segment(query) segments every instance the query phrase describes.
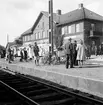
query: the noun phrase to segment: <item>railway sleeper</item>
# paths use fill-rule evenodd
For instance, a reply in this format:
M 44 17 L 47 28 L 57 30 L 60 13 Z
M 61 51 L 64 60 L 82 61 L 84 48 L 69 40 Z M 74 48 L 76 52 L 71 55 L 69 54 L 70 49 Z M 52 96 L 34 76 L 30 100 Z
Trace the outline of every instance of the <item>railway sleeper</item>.
M 43 94 L 35 96 L 29 97 L 32 99 L 38 102 L 40 102 L 43 101 L 41 102 L 46 101 L 54 101 L 64 99 L 69 97 L 66 97 L 66 96 L 59 93 L 52 93 L 50 94 Z
M 45 88 L 43 89 L 30 91 L 25 94 L 28 96 L 38 95 L 41 94 L 46 93 L 55 92 L 51 89 L 49 88 Z
M 42 88 L 38 86 L 37 88 L 34 84 L 34 86 L 32 85 L 33 86 L 29 85 L 31 86 L 17 88 L 16 89 L 21 92 L 25 92 L 34 90 L 39 89 L 40 89 Z M 44 88 L 44 87 L 43 86 L 43 88 Z
M 73 103 L 75 102 L 72 102 L 76 99 L 73 97 L 69 97 L 71 98 L 67 98 L 59 100 L 53 101 L 49 101 L 41 102 L 40 105 L 75 105 Z

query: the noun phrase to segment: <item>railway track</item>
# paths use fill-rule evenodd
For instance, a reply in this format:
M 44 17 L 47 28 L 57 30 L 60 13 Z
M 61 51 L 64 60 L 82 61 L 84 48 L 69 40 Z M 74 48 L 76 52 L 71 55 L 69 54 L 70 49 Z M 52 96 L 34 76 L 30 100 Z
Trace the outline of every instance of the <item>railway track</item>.
M 84 94 L 74 90 L 68 89 L 68 90 L 56 85 L 48 83 L 48 82 L 35 78 L 35 79 L 33 78 L 18 74 L 13 74 L 0 70 L 0 88 L 4 87 L 5 91 L 10 90 L 6 93 L 12 93 L 14 97 L 13 97 L 15 100 L 13 104 L 0 104 L 1 105 L 103 105 L 102 98 L 101 100 L 99 99 L 94 98 L 92 95 L 84 95 Z M 4 95 L 5 97 L 5 94 Z M 9 101 L 9 98 L 8 99 Z
M 0 105 L 26 105 L 26 103 L 25 103 L 20 99 L 16 96 L 14 98 L 14 94 L 9 91 L 8 90 L 3 87 L 5 86 L 0 85 Z

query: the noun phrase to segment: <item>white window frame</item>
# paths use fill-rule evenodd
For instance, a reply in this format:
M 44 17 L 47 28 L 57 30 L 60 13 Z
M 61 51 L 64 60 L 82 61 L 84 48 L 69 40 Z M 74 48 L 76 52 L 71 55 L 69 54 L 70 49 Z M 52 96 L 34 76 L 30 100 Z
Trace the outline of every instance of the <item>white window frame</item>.
M 62 35 L 66 34 L 64 32 L 64 27 L 62 27 Z
M 76 32 L 80 32 L 80 24 L 78 24 L 80 23 L 76 24 Z
M 69 26 L 68 27 L 68 33 L 71 34 L 72 33 L 72 29 L 71 25 Z
M 25 40 L 25 36 L 23 36 L 23 43 Z
M 93 23 L 91 23 L 91 30 L 94 31 L 95 31 L 95 24 Z
M 43 33 L 43 38 L 45 38 L 45 31 L 41 32 Z
M 28 41 L 30 41 L 30 35 L 28 35 Z
M 42 37 L 42 32 L 40 32 L 40 39 L 42 39 L 43 35 Z
M 26 41 L 26 36 L 24 36 L 24 41 Z
M 39 34 L 35 33 L 35 39 L 38 39 L 38 35 Z
M 41 34 L 42 33 L 38 32 L 38 39 L 41 39 Z

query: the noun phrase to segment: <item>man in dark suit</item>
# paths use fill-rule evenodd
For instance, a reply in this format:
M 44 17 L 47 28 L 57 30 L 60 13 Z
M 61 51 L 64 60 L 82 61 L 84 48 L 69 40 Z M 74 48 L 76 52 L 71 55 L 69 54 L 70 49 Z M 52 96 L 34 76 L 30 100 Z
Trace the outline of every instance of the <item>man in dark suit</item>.
M 24 58 L 23 49 L 21 49 L 20 52 L 20 62 L 22 62 Z
M 38 65 L 39 65 L 39 48 L 37 44 L 37 42 L 35 42 L 34 49 L 33 47 L 35 58 L 36 56 L 35 64 Z
M 65 45 L 65 49 L 66 59 L 66 67 L 67 69 L 69 65 L 71 69 L 72 67 L 73 69 L 73 44 L 71 42 L 72 39 L 70 39 L 72 38 L 68 39 L 68 41 Z
M 27 50 L 28 49 L 24 48 L 24 59 L 27 63 L 28 53 L 27 55 Z
M 78 65 L 78 61 L 76 60 L 77 56 L 77 50 L 76 49 L 77 45 L 77 41 L 75 40 L 73 44 L 73 65 L 77 66 Z

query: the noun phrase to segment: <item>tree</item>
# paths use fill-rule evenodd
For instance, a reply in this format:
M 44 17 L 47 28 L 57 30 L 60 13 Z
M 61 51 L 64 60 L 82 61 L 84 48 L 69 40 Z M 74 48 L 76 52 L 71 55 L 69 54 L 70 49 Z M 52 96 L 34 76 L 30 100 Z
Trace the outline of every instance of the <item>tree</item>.
M 18 44 L 22 45 L 23 43 L 22 39 L 20 38 L 16 38 L 15 41 L 16 44 Z
M 5 57 L 6 49 L 4 46 L 0 45 L 0 52 L 1 58 Z
M 64 39 L 64 35 L 63 35 L 61 36 L 60 37 L 59 46 L 61 47 L 63 45 Z
M 64 35 L 60 35 L 62 36 L 56 36 L 55 41 L 56 48 L 61 47 L 63 45 L 64 39 Z
M 59 48 L 57 47 L 61 47 L 63 44 L 64 39 L 64 35 L 60 35 L 63 34 L 61 32 L 61 28 L 60 27 L 58 28 L 55 27 L 55 33 L 56 33 L 54 38 L 55 42 L 54 42 L 57 49 Z

